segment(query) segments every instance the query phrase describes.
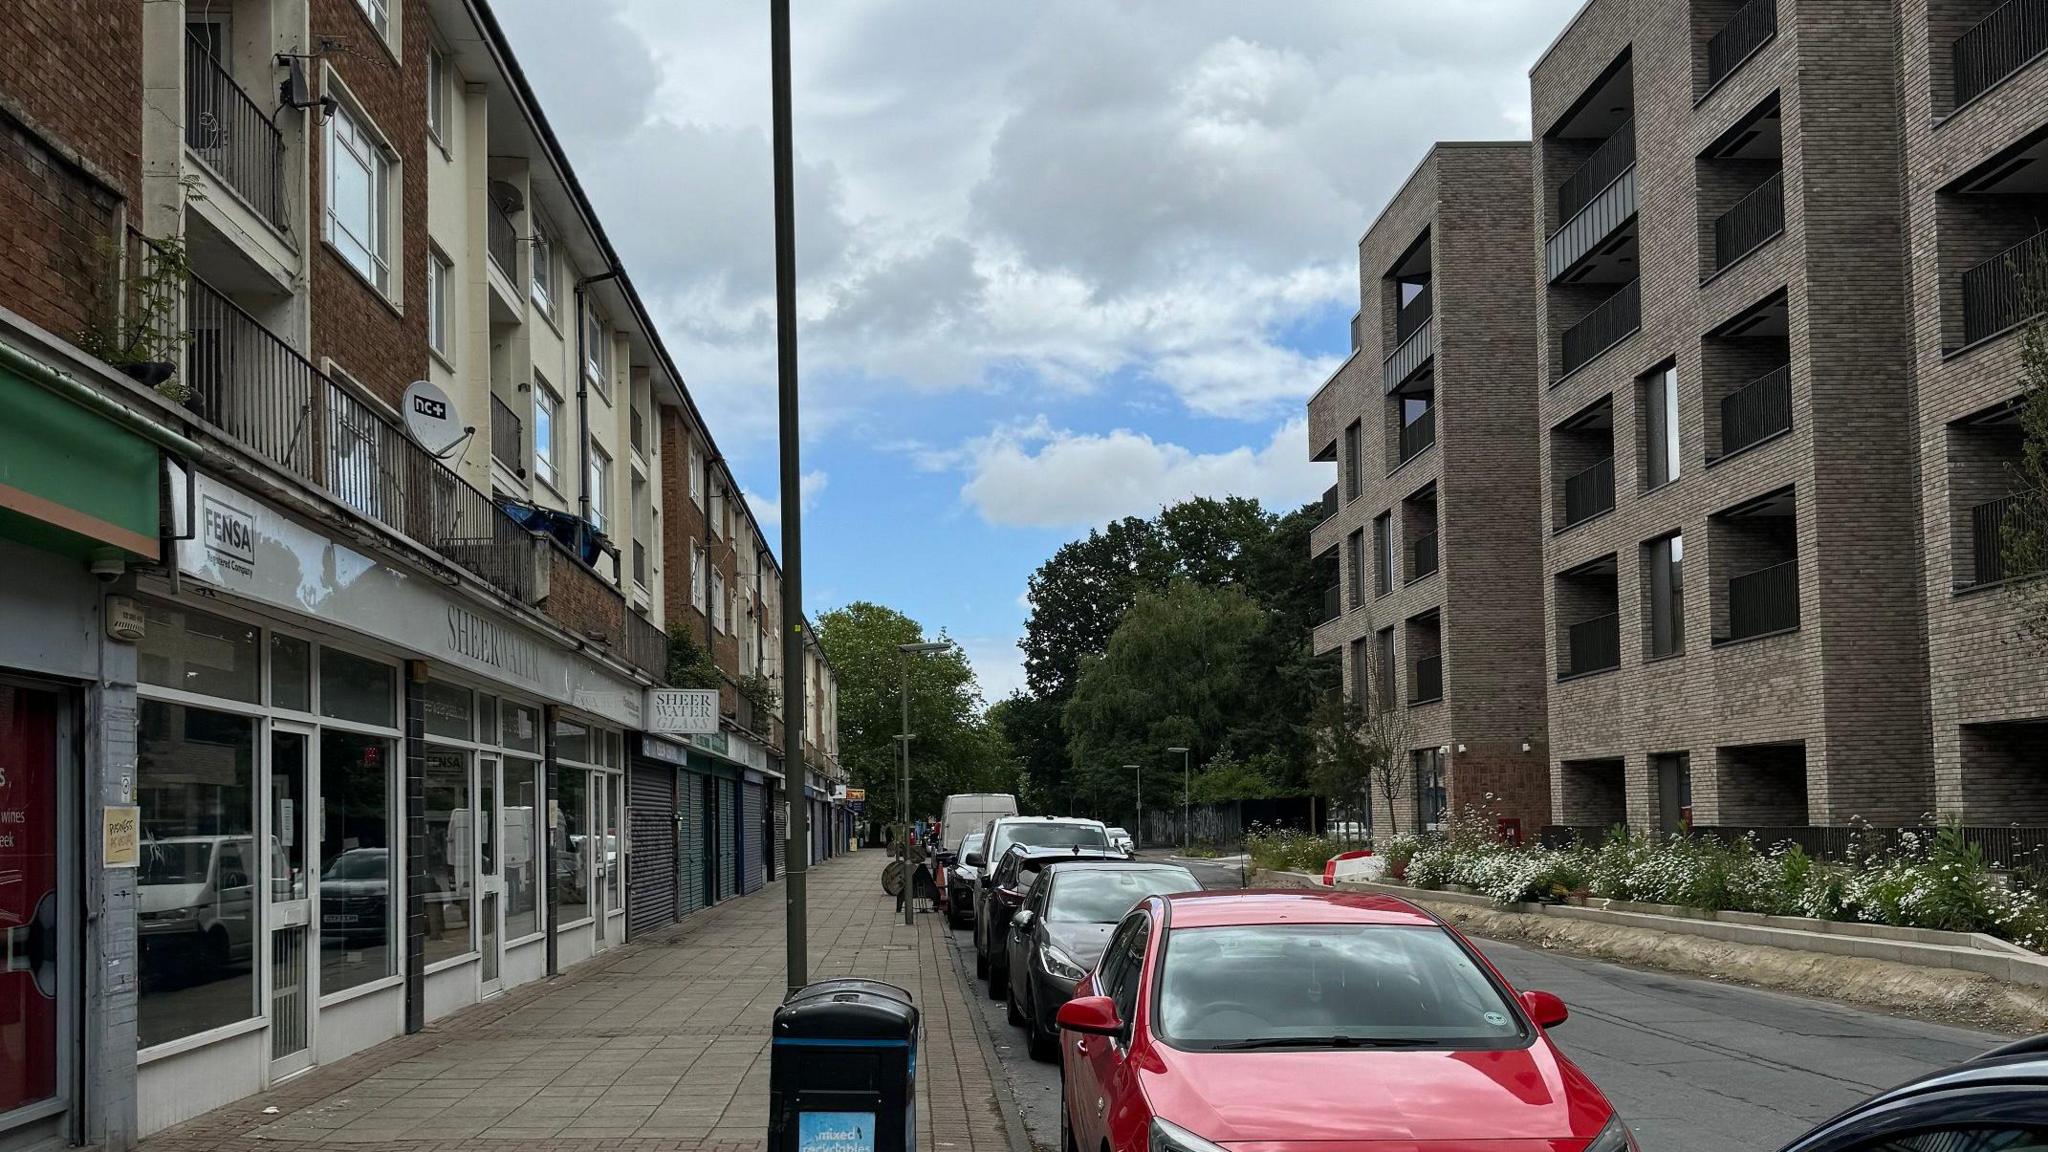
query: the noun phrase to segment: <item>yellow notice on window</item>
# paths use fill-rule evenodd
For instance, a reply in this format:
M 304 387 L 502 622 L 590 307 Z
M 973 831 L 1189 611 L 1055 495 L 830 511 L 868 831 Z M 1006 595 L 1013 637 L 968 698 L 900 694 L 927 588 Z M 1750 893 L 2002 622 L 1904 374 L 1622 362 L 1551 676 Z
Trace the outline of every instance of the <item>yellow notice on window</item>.
M 139 864 L 139 831 L 140 825 L 139 806 L 108 806 L 103 809 L 103 866 L 108 869 L 121 868 L 136 868 Z

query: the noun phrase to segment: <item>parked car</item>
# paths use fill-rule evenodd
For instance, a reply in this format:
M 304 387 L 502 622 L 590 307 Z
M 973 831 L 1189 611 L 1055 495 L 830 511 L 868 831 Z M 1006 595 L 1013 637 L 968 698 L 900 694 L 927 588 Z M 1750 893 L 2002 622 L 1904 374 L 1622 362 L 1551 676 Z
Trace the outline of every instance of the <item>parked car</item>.
M 1070 998 L 1076 985 L 1096 966 L 1111 931 L 1138 902 L 1149 896 L 1201 890 L 1194 873 L 1181 866 L 1130 861 L 1056 860 L 1045 862 L 1026 902 L 1012 917 L 1007 943 L 1007 969 L 1010 974 L 1007 1008 L 1009 1022 L 1027 1028 L 1031 1058 L 1049 1062 L 1059 1054 L 1055 1012 Z
M 940 822 L 941 836 L 935 850 L 942 862 L 950 862 L 961 853 L 961 846 L 967 835 L 984 831 L 989 821 L 1018 814 L 1017 800 L 1012 794 L 992 793 L 967 793 L 948 796 L 943 802 Z
M 985 833 L 977 829 L 959 841 L 959 859 L 942 867 L 943 877 L 941 884 L 949 925 L 955 928 L 969 927 L 974 921 L 974 888 L 980 869 L 964 861 L 967 856 L 978 855 Z
M 973 893 L 974 938 L 977 976 L 989 975 L 991 952 L 1000 950 L 1002 938 L 999 934 L 991 941 L 984 933 L 993 867 L 1014 844 L 1067 848 L 1078 847 L 1106 852 L 1110 849 L 1105 826 L 1098 820 L 1036 816 L 1009 816 L 992 819 L 984 827 L 983 846 L 975 854 L 961 854 L 960 861 L 979 869 Z
M 1135 855 L 1135 841 L 1132 835 L 1125 829 L 1119 826 L 1110 826 L 1106 831 L 1112 847 L 1128 855 Z
M 1117 926 L 1096 969 L 1057 1014 L 1063 1067 L 1062 1143 L 1065 1149 L 1140 1148 L 1155 1152 L 1217 1152 L 1224 1147 L 1531 1147 L 1636 1152 L 1634 1138 L 1597 1086 L 1552 1044 L 1545 1031 L 1566 1019 L 1564 1003 L 1546 992 L 1516 992 L 1460 934 L 1415 904 L 1382 895 L 1287 891 L 1190 893 L 1149 898 Z
M 386 939 L 389 908 L 388 848 L 375 847 L 348 849 L 335 856 L 319 879 L 322 941 L 333 945 L 360 946 L 380 944 Z
M 1964 1063 L 1879 1093 L 1786 1145 L 1785 1152 L 2040 1152 L 2048 1147 L 2048 1035 L 2041 1035 L 1994 1049 Z
M 986 961 L 977 965 L 977 974 L 987 978 L 989 999 L 1002 999 L 1007 991 L 1008 972 L 1007 934 L 1012 917 L 1030 895 L 1041 869 L 1049 862 L 1081 859 L 1118 862 L 1124 858 L 1106 847 L 1037 847 L 1014 845 L 983 879 L 987 895 L 977 907 L 976 935 Z

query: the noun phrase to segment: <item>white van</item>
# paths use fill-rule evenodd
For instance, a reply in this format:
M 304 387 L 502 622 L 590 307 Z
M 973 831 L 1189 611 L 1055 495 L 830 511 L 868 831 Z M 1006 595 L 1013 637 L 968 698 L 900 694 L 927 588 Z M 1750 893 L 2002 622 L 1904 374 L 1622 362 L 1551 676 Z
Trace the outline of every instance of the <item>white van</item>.
M 992 820 L 1018 814 L 1018 807 L 1015 795 L 995 793 L 957 794 L 947 797 L 943 805 L 941 817 L 942 842 L 939 851 L 949 856 L 957 854 L 960 843 L 970 832 L 980 830 Z

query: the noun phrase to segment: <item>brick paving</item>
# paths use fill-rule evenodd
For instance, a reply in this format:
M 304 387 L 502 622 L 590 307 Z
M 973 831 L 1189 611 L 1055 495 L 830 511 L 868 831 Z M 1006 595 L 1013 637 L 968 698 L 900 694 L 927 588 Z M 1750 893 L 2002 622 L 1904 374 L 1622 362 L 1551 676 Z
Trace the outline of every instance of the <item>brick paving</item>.
M 394 1040 L 153 1136 L 139 1144 L 140 1152 L 261 1149 L 267 1152 L 537 1152 L 604 1149 L 622 1152 L 737 1152 L 767 1147 L 770 1019 L 783 991 L 783 885 L 777 884 L 695 915 L 676 927 L 613 950 L 553 981 L 535 983 L 433 1023 L 423 1033 Z M 943 918 L 925 914 L 907 928 L 878 884 L 882 854 L 869 850 L 826 861 L 810 872 L 810 977 L 861 976 L 909 988 L 924 1016 L 918 1067 L 920 1152 L 1012 1152 L 1011 1131 L 997 1103 L 992 1057 L 946 951 Z

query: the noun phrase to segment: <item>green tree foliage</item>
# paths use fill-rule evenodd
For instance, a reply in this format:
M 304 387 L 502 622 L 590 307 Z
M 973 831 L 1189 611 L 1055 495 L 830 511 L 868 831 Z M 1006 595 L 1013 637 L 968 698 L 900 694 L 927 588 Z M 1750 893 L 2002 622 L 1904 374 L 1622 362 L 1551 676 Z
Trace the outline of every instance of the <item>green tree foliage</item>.
M 894 819 L 900 787 L 900 732 L 904 672 L 909 674 L 912 817 L 936 817 L 945 796 L 958 791 L 1014 791 L 1017 777 L 1004 731 L 983 717 L 979 685 L 963 651 L 956 645 L 934 655 L 912 656 L 899 652 L 897 645 L 929 641 L 920 623 L 893 609 L 862 600 L 823 614 L 815 624 L 819 641 L 838 678 L 841 758 L 853 786 L 867 789 L 869 814 L 879 820 Z
M 2003 546 L 2006 571 L 2017 573 L 2048 573 L 2048 275 L 2043 275 L 2030 287 L 2030 299 L 2040 311 L 2022 331 L 2022 361 L 2025 389 L 2019 414 L 2023 437 L 2021 460 L 2013 471 L 2013 484 L 2018 506 L 2005 520 Z M 2048 581 L 2024 580 L 2013 583 L 2013 591 L 2024 605 L 2023 628 L 2039 653 L 2048 654 Z

